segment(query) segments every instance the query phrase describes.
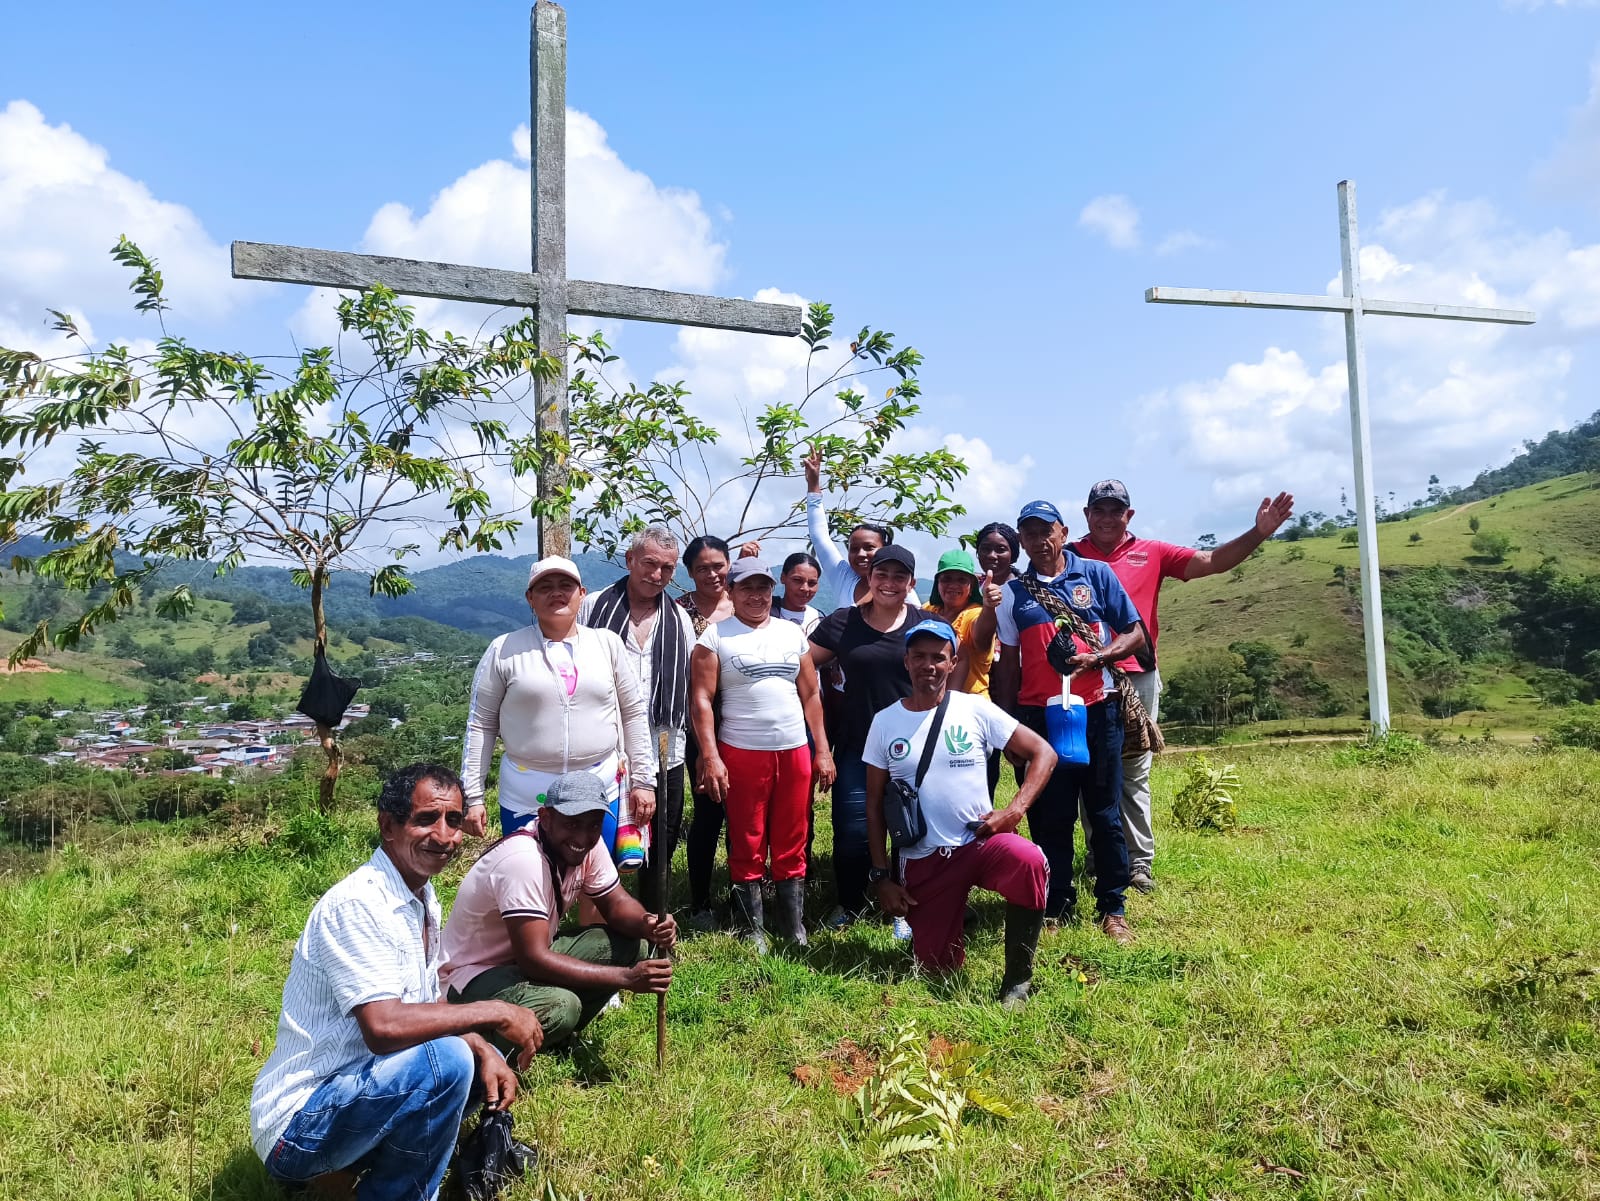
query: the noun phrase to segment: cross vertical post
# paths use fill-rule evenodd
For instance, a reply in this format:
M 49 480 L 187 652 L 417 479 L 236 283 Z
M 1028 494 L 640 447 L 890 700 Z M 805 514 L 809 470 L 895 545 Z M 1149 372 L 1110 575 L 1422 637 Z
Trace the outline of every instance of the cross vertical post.
M 1373 299 L 1363 295 L 1361 287 L 1355 185 L 1349 179 L 1338 184 L 1340 222 L 1342 295 L 1336 296 L 1189 288 L 1151 287 L 1145 291 L 1146 302 L 1341 313 L 1344 318 L 1364 627 L 1370 717 L 1373 729 L 1384 733 L 1391 726 L 1377 544 L 1377 529 L 1362 321 L 1369 314 L 1527 326 L 1538 319 L 1532 311 Z
M 532 77 L 530 131 L 531 272 L 542 280 L 536 310 L 539 350 L 560 364 L 554 378 L 538 377 L 535 386 L 536 424 L 540 443 L 553 441 L 561 447 L 559 455 L 548 454 L 537 473 L 537 496 L 545 504 L 562 494 L 569 478 L 565 449 L 569 431 L 567 385 L 567 308 L 565 132 L 566 40 L 565 11 L 550 0 L 539 0 L 531 14 L 530 67 Z M 571 527 L 569 517 L 554 518 L 540 514 L 537 532 L 540 557 L 571 554 Z
M 1351 422 L 1364 633 L 1370 721 L 1379 730 L 1389 729 L 1390 715 L 1380 577 L 1376 544 L 1377 535 L 1370 426 L 1367 408 L 1356 195 L 1354 182 L 1347 180 L 1338 184 L 1341 243 L 1342 294 L 1351 301 L 1344 314 L 1350 418 Z
M 537 348 L 559 366 L 553 379 L 534 378 L 535 432 L 547 455 L 537 474 L 539 555 L 571 554 L 571 517 L 547 515 L 568 485 L 567 321 L 569 314 L 791 337 L 802 333 L 804 313 L 796 306 L 568 278 L 566 236 L 565 107 L 567 38 L 565 12 L 555 0 L 538 0 L 530 13 L 530 268 L 529 272 L 274 244 L 234 241 L 231 248 L 233 277 L 346 289 L 366 289 L 380 283 L 398 294 L 531 309 L 537 322 Z

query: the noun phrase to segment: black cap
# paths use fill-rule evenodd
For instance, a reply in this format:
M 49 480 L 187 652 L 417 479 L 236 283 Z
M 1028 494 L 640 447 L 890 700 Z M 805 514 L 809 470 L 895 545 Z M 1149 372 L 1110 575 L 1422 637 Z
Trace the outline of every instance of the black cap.
M 915 571 L 915 560 L 911 551 L 903 546 L 891 543 L 880 548 L 876 551 L 871 561 L 871 567 L 876 567 L 886 563 L 895 563 L 901 565 L 914 575 Z
M 1089 492 L 1086 507 L 1092 506 L 1099 501 L 1109 499 L 1117 501 L 1125 507 L 1131 507 L 1131 501 L 1126 487 L 1121 480 L 1105 479 L 1094 484 Z

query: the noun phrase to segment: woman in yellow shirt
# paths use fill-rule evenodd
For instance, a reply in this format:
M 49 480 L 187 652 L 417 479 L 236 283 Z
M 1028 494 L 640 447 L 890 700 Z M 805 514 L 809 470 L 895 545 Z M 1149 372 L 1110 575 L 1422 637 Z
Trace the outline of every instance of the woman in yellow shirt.
M 975 557 L 964 549 L 953 549 L 941 554 L 934 577 L 933 600 L 926 610 L 951 623 L 958 637 L 957 665 L 952 677 L 960 691 L 986 696 L 993 648 L 978 648 L 973 644 L 972 627 L 982 610 L 978 589 L 979 579 Z

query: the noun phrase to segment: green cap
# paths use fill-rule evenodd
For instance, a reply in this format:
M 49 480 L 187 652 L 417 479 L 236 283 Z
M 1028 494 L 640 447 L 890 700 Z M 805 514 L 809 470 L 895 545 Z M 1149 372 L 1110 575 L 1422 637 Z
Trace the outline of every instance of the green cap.
M 940 556 L 935 573 L 935 578 L 946 571 L 960 571 L 979 579 L 975 558 L 968 550 L 958 548 L 947 551 Z

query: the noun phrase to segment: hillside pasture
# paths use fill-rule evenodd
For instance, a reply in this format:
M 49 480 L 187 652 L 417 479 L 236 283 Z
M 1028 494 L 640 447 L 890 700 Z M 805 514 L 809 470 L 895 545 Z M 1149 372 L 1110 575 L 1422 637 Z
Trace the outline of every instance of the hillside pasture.
M 1357 748 L 1230 749 L 1245 785 L 1237 835 L 1200 835 L 1159 823 L 1158 892 L 1129 900 L 1136 945 L 1119 949 L 1086 923 L 1047 933 L 1039 955 L 1038 996 L 1019 1014 L 992 1005 L 1001 967 L 999 904 L 983 899 L 967 972 L 949 981 L 918 976 L 885 927 L 872 922 L 760 961 L 726 934 L 686 940 L 668 1008 L 671 1047 L 664 1075 L 654 1070 L 654 1005 L 639 997 L 600 1019 L 579 1054 L 539 1056 L 515 1108 L 519 1132 L 543 1146 L 543 1171 L 564 1197 L 741 1198 L 1596 1197 L 1600 1188 L 1600 756 L 1476 746 L 1383 765 Z M 62 851 L 1 859 L 0 1021 L 8 1070 L 0 1076 L 0 1195 L 49 1199 L 277 1197 L 248 1146 L 246 1108 L 251 1081 L 270 1048 L 289 951 L 315 898 L 371 850 L 371 798 L 349 796 L 331 822 L 299 810 L 205 825 L 78 831 Z M 928 1035 L 979 1041 L 1015 1120 L 970 1120 L 953 1152 L 876 1164 L 850 1134 L 837 1095 L 908 1019 Z M 1168 755 L 1155 774 L 1163 816 L 1183 763 Z M 513 1200 L 539 1197 L 543 1179 L 515 1186 Z

